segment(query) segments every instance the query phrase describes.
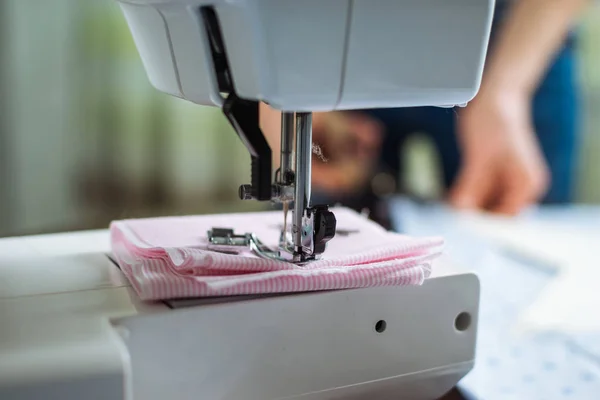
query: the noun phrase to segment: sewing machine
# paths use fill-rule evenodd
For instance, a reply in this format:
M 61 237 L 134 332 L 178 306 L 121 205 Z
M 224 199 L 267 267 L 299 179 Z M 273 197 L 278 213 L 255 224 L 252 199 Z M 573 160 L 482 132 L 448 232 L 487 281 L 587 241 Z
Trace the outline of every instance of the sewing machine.
M 301 399 L 435 399 L 450 390 L 473 366 L 479 299 L 479 282 L 475 276 L 441 261 L 433 275 L 421 287 L 381 288 L 274 296 L 172 301 L 153 304 L 141 303 L 109 256 L 107 231 L 0 240 L 0 398 L 190 399 L 247 400 Z M 311 204 L 312 112 L 383 107 L 439 106 L 448 107 L 467 104 L 479 88 L 491 25 L 494 0 L 119 0 L 151 83 L 161 91 L 199 104 L 220 107 L 251 154 L 251 182 L 240 187 L 240 198 L 275 202 L 292 207 L 292 223 L 280 232 L 279 247 L 270 256 L 301 264 L 316 260 L 335 237 L 336 218 L 328 206 Z M 259 101 L 282 111 L 280 168 L 273 172 L 271 150 L 259 127 Z

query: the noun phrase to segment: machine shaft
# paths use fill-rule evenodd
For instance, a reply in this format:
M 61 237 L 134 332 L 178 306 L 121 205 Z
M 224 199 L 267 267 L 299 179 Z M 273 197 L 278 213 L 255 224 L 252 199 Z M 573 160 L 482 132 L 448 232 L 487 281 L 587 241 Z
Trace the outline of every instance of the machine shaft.
M 282 116 L 281 149 L 281 165 L 279 177 L 274 186 L 278 188 L 275 193 L 276 199 L 282 203 L 284 214 L 284 223 L 280 237 L 278 258 L 301 264 L 318 259 L 325 250 L 327 242 L 335 236 L 336 220 L 332 212 L 324 205 L 315 206 L 311 205 L 311 183 L 312 141 L 312 113 L 308 112 L 289 113 L 283 112 Z M 293 206 L 291 224 L 287 224 L 287 216 L 289 205 L 293 200 Z M 291 169 L 292 159 L 296 160 L 294 170 Z M 288 225 L 292 225 L 289 234 L 288 236 Z M 295 145 L 294 142 L 294 121 L 295 123 Z
M 294 249 L 297 254 L 303 254 L 304 245 L 310 245 L 310 243 L 304 243 L 303 238 L 306 237 L 312 240 L 312 227 L 304 227 L 303 220 L 306 209 L 310 206 L 311 190 L 311 168 L 312 146 L 312 113 L 296 113 L 296 153 L 295 184 L 295 194 L 293 218 L 293 226 L 292 230 Z M 306 228 L 311 229 L 311 232 L 305 232 Z

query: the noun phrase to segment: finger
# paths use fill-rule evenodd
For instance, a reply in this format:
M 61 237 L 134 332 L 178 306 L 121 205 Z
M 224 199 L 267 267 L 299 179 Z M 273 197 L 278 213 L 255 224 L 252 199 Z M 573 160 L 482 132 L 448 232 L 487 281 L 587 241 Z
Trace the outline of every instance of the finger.
M 379 150 L 382 137 L 382 129 L 376 120 L 358 113 L 346 112 L 332 112 L 319 115 L 318 119 L 318 124 L 313 124 L 313 141 L 322 148 L 325 158 L 331 161 L 337 161 L 347 158 L 358 158 L 360 162 L 367 161 L 377 155 Z
M 541 159 L 537 162 L 532 162 L 522 166 L 519 174 L 511 173 L 507 173 L 504 178 L 506 189 L 497 205 L 494 209 L 494 212 L 513 215 L 520 213 L 522 210 L 532 205 L 540 199 L 547 191 L 551 180 L 549 172 L 544 161 Z
M 347 178 L 339 167 L 333 166 L 326 163 L 313 163 L 312 168 L 312 185 L 316 188 L 330 193 L 334 193 L 342 191 L 345 191 L 348 185 Z
M 460 209 L 480 209 L 484 208 L 494 194 L 494 185 L 496 180 L 490 168 L 486 165 L 479 165 L 473 163 L 465 165 L 461 171 L 455 183 L 450 192 L 450 204 Z
M 360 156 L 365 153 L 371 153 L 378 148 L 381 138 L 381 129 L 375 120 L 360 113 L 350 112 L 334 112 L 328 114 L 326 126 L 327 131 L 324 138 L 332 149 L 332 153 L 341 154 L 350 154 L 353 156 Z
M 502 200 L 503 193 L 506 191 L 506 188 L 499 184 L 500 180 L 501 179 L 497 179 L 495 184 L 491 190 L 490 188 L 490 193 L 486 201 L 481 208 L 481 210 L 487 212 L 491 213 L 495 213 L 495 211 L 499 205 Z
M 325 129 L 328 116 L 328 113 L 319 112 L 315 112 L 312 116 L 312 127 L 313 131 L 321 131 Z
M 496 205 L 490 210 L 495 213 L 510 215 L 516 215 L 526 208 L 534 204 L 539 198 L 543 192 L 540 189 L 540 184 L 533 180 L 525 179 L 518 180 L 508 176 L 504 180 L 505 184 L 504 185 L 505 189 L 502 193 Z
M 374 119 L 364 116 L 358 116 L 349 121 L 352 125 L 348 129 L 353 132 L 360 145 L 369 148 L 377 147 L 381 144 L 383 129 L 381 125 Z
M 494 213 L 514 216 L 519 214 L 524 209 L 531 205 L 535 202 L 535 196 L 532 195 L 529 189 L 525 188 L 517 188 L 513 187 L 505 190 L 494 207 L 492 207 L 490 211 Z
M 353 125 L 349 127 L 351 133 L 356 143 L 355 144 L 357 155 L 363 157 L 368 157 L 377 153 L 380 149 L 383 139 L 383 129 L 377 121 L 373 119 L 365 117 L 359 117 Z
M 313 163 L 312 170 L 312 183 L 315 188 L 332 193 L 346 193 L 354 191 L 363 186 L 367 179 L 369 169 L 359 164 L 354 164 L 346 163 L 342 164 L 336 163 Z

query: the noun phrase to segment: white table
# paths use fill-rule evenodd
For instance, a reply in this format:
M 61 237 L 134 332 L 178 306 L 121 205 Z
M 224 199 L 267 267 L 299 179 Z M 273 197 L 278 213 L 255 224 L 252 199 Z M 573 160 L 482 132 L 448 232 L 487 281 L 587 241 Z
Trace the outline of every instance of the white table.
M 472 269 L 479 275 L 482 286 L 477 352 L 475 369 L 461 382 L 460 387 L 480 399 L 528 399 L 597 399 L 600 395 L 600 284 L 600 279 L 596 279 L 600 266 L 594 254 L 600 246 L 600 207 L 543 207 L 532 211 L 518 220 L 508 220 L 483 216 L 458 214 L 439 204 L 418 204 L 398 197 L 390 202 L 391 215 L 398 230 L 414 235 L 443 234 L 447 239 L 447 254 L 454 260 Z M 597 287 L 596 294 L 590 292 L 593 287 Z

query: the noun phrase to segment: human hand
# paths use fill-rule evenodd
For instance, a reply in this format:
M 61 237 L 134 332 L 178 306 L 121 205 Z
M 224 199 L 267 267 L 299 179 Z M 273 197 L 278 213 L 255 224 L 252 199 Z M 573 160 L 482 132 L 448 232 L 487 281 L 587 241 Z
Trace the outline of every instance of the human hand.
M 496 91 L 482 92 L 465 108 L 460 111 L 457 120 L 458 138 L 462 153 L 463 164 L 457 180 L 450 192 L 450 204 L 462 209 L 478 209 L 504 214 L 515 215 L 544 196 L 549 183 L 549 174 L 545 160 L 538 145 L 531 119 L 530 98 L 517 92 L 502 90 Z
M 382 128 L 377 121 L 363 114 L 350 112 L 313 113 L 313 142 L 317 147 L 317 154 L 313 154 L 312 163 L 312 183 L 314 188 L 330 193 L 343 194 L 351 193 L 362 188 L 370 178 L 377 161 L 382 137 Z

